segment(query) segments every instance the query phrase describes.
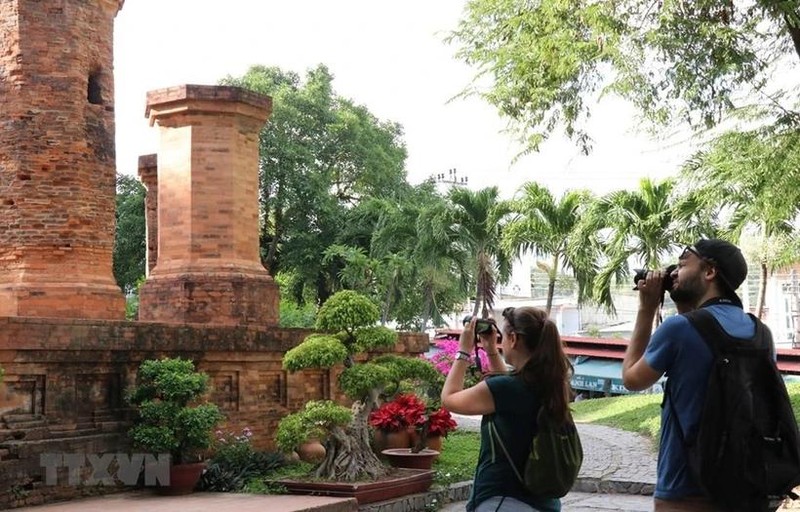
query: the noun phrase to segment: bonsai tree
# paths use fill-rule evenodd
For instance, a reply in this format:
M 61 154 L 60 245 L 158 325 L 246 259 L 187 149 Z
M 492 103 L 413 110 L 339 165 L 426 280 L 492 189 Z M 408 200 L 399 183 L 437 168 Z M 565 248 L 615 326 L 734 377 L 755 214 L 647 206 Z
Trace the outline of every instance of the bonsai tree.
M 283 367 L 292 372 L 304 369 L 324 369 L 341 364 L 345 366 L 338 380 L 339 388 L 354 402 L 351 408 L 352 420 L 346 423 L 334 421 L 323 424 L 328 432 L 325 458 L 315 471 L 317 477 L 340 481 L 352 481 L 368 478 L 377 478 L 385 474 L 387 469 L 371 449 L 369 415 L 377 406 L 383 396 L 396 393 L 405 379 L 436 379 L 436 371 L 430 363 L 422 358 L 412 358 L 393 355 L 385 355 L 370 361 L 358 356 L 376 348 L 395 346 L 397 334 L 388 328 L 376 325 L 380 317 L 380 310 L 369 298 L 346 289 L 331 296 L 321 307 L 316 320 L 316 330 L 324 332 L 310 335 L 301 344 L 285 353 Z
M 128 401 L 138 409 L 138 416 L 129 432 L 129 436 L 136 447 L 155 454 L 169 453 L 172 465 L 196 461 L 200 452 L 212 446 L 215 425 L 224 418 L 215 404 L 197 402 L 207 391 L 208 377 L 205 373 L 196 372 L 192 361 L 179 358 L 158 360 L 146 360 L 139 366 L 138 383 L 128 394 Z
M 280 422 L 277 429 L 275 438 L 277 447 L 285 453 L 295 450 L 301 445 L 312 439 L 323 439 L 326 433 L 336 426 L 343 427 L 352 422 L 352 415 L 349 409 L 329 401 L 309 401 L 300 412 L 290 414 L 284 417 Z

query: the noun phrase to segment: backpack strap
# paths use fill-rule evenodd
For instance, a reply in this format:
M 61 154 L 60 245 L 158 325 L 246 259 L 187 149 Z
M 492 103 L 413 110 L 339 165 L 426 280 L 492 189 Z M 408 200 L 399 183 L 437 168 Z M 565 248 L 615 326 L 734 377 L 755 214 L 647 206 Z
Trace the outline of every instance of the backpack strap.
M 711 352 L 714 359 L 718 358 L 723 351 L 722 344 L 724 339 L 737 339 L 728 334 L 710 311 L 703 307 L 693 310 L 682 314 L 697 331 Z M 767 348 L 774 357 L 774 347 L 771 336 L 760 319 L 751 313 L 747 313 L 755 325 L 755 331 L 752 340 L 762 346 L 756 348 Z M 669 406 L 671 415 L 674 419 L 682 445 L 687 449 L 686 437 L 675 409 L 670 391 L 669 380 L 666 381 L 664 392 L 664 400 Z
M 682 314 L 698 332 L 711 351 L 714 358 L 718 357 L 723 350 L 721 344 L 723 339 L 742 340 L 728 334 L 711 312 L 704 308 L 700 308 Z M 768 349 L 770 354 L 774 356 L 774 348 L 771 335 L 769 331 L 765 331 L 765 326 L 758 317 L 748 312 L 747 315 L 753 321 L 755 328 L 753 337 L 748 339 L 759 345 L 753 345 L 753 348 L 762 349 Z
M 682 314 L 698 332 L 701 338 L 708 347 L 714 358 L 718 357 L 720 353 L 720 334 L 726 334 L 724 331 L 721 333 L 721 328 L 713 315 L 706 308 L 700 308 Z
M 516 476 L 521 484 L 525 486 L 524 479 L 516 466 L 504 444 L 500 435 L 492 419 L 488 419 L 488 427 L 491 447 L 494 452 L 494 441 L 496 440 L 506 457 Z M 494 460 L 494 453 L 493 458 Z
M 714 316 L 707 309 L 699 308 L 682 314 L 698 332 L 701 338 L 706 344 L 711 352 L 714 359 L 718 357 L 721 351 L 720 344 L 720 333 L 726 334 L 719 324 Z M 669 378 L 664 385 L 664 400 L 668 405 L 670 409 L 670 415 L 675 423 L 680 440 L 684 449 L 688 449 L 686 436 L 680 422 L 670 391 Z

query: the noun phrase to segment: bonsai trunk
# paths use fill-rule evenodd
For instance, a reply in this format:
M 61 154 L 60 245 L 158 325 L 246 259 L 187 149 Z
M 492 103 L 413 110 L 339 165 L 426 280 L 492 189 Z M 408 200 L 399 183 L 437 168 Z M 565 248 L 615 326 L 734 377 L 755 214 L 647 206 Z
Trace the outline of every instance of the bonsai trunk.
M 326 457 L 316 471 L 315 476 L 325 479 L 350 482 L 366 478 L 376 479 L 386 474 L 388 468 L 377 458 L 370 445 L 370 430 L 367 422 L 370 408 L 359 402 L 353 404 L 353 420 L 346 428 L 334 427 L 330 432 L 330 436 L 326 448 Z

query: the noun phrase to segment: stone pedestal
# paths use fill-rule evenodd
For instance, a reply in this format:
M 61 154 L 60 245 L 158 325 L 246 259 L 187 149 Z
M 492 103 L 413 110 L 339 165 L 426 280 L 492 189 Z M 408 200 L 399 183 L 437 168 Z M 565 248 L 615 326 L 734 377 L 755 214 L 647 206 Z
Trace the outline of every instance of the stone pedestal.
M 151 124 L 158 125 L 160 133 L 157 166 L 158 213 L 157 260 L 140 292 L 140 320 L 150 321 L 236 325 L 247 324 L 274 325 L 278 322 L 278 288 L 261 263 L 259 250 L 258 169 L 259 134 L 271 111 L 271 98 L 234 87 L 185 85 L 148 93 L 147 111 Z

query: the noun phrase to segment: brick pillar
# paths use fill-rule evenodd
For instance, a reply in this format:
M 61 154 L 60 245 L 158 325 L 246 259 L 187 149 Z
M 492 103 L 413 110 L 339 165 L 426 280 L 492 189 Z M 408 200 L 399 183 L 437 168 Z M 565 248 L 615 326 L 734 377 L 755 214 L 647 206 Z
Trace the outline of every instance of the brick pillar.
M 147 190 L 145 201 L 146 241 L 146 276 L 150 274 L 156 264 L 158 256 L 158 189 L 157 158 L 157 154 L 141 155 L 138 161 L 138 174 L 143 184 Z
M 151 124 L 157 124 L 160 132 L 158 158 L 158 261 L 140 291 L 139 319 L 149 321 L 238 325 L 243 324 L 275 325 L 278 321 L 278 293 L 276 284 L 260 262 L 258 191 L 259 134 L 271 111 L 271 98 L 234 87 L 185 85 L 149 92 L 147 96 L 147 111 Z
M 54 1 L 0 0 L 0 316 L 124 319 L 124 298 L 112 274 L 112 250 L 114 241 L 115 175 L 113 48 L 113 21 L 122 5 L 122 0 L 64 0 Z

